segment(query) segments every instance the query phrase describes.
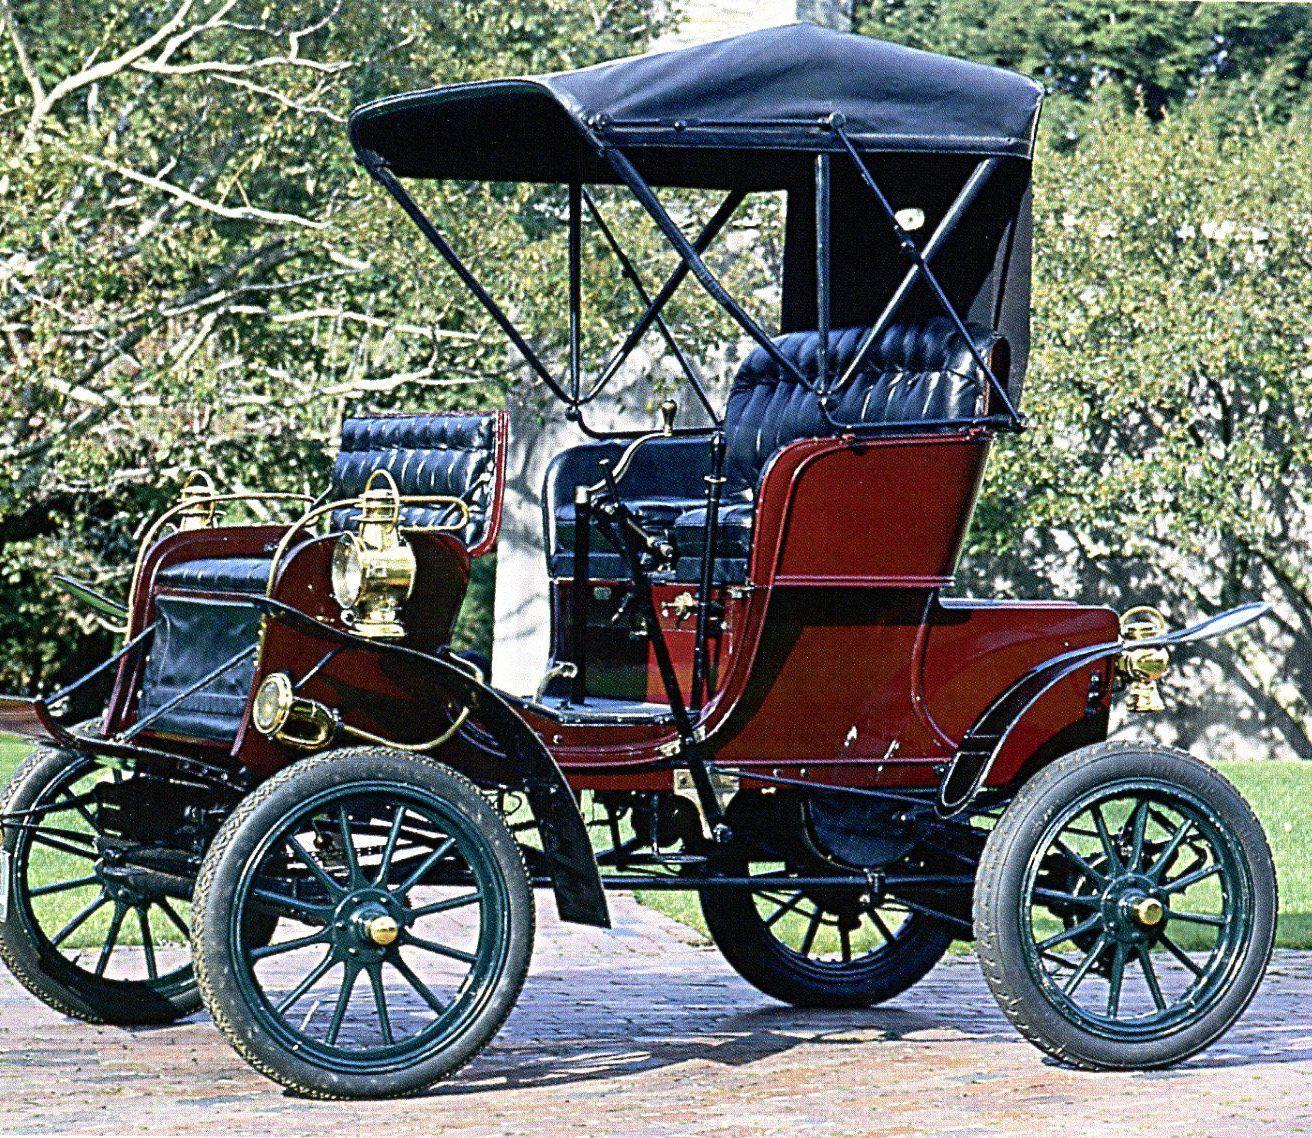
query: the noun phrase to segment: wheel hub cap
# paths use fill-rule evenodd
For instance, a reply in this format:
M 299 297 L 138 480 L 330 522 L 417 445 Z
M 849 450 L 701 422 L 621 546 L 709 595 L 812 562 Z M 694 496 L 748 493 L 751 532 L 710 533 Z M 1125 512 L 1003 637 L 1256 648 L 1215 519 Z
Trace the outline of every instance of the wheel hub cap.
M 1165 911 L 1161 902 L 1153 897 L 1144 897 L 1132 904 L 1131 911 L 1135 920 L 1144 927 L 1153 927 L 1159 924 L 1163 919 Z
M 377 945 L 385 947 L 391 944 L 396 940 L 399 933 L 399 926 L 395 919 L 389 915 L 380 915 L 364 921 L 365 930 L 372 942 Z

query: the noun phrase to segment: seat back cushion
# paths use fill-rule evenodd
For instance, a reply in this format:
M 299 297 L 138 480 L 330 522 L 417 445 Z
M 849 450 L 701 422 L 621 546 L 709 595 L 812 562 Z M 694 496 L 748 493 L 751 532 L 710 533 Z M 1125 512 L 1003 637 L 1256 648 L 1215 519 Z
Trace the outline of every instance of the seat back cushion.
M 831 417 L 842 423 L 919 423 L 970 418 L 985 411 L 988 383 L 964 339 L 947 317 L 916 323 L 891 324 L 873 345 L 859 374 L 837 395 Z M 755 491 L 766 464 L 776 451 L 795 440 L 832 434 L 819 413 L 815 395 L 787 373 L 759 346 L 742 363 L 726 404 L 726 492 Z M 812 385 L 817 377 L 818 332 L 802 331 L 782 335 L 774 343 Z M 829 374 L 831 386 L 851 363 L 868 328 L 833 329 L 829 335 Z M 970 324 L 971 337 L 986 360 L 998 339 L 990 330 Z
M 333 470 L 332 495 L 335 500 L 358 496 L 374 469 L 384 469 L 395 479 L 402 495 L 441 495 L 461 498 L 469 507 L 469 520 L 461 535 L 472 555 L 485 551 L 495 536 L 501 484 L 504 474 L 504 417 L 499 412 L 372 416 L 346 419 L 340 449 Z M 458 521 L 460 514 L 455 507 L 438 504 L 403 505 L 402 524 L 411 527 L 426 527 Z M 344 529 L 353 526 L 353 511 L 342 510 L 334 514 L 334 525 Z

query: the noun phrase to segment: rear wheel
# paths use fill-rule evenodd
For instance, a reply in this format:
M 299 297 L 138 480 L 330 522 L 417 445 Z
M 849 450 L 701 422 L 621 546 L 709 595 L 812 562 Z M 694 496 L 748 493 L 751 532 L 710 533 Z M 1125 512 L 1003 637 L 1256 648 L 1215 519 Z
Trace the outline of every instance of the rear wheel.
M 944 955 L 955 937 L 946 923 L 909 911 L 893 899 L 875 899 L 858 887 L 798 888 L 790 884 L 791 871 L 776 866 L 757 869 L 760 887 L 702 889 L 701 906 L 711 937 L 730 965 L 745 979 L 767 995 L 799 1007 L 851 1008 L 871 1006 L 892 999 L 922 979 Z M 741 865 L 734 875 L 748 871 Z
M 300 1094 L 338 1098 L 390 1097 L 418 1092 L 470 1061 L 495 1035 L 517 998 L 528 967 L 534 926 L 532 893 L 519 848 L 499 814 L 473 785 L 450 769 L 430 760 L 381 749 L 360 749 L 305 758 L 261 786 L 229 818 L 210 848 L 197 883 L 194 943 L 201 989 L 216 1026 L 255 1068 Z M 265 946 L 251 946 L 248 924 L 273 917 L 276 932 Z
M 975 897 L 977 949 L 987 981 L 1004 1011 L 1025 1037 L 1059 1060 L 1090 1069 L 1162 1067 L 1188 1058 L 1220 1037 L 1248 1005 L 1263 977 L 1273 943 L 1277 907 L 1275 871 L 1261 825 L 1239 793 L 1218 773 L 1189 755 L 1167 748 L 1114 742 L 1078 750 L 1041 771 L 1021 790 L 989 837 L 980 866 Z
M 60 1012 L 86 1020 L 128 1025 L 168 1023 L 201 1006 L 188 952 L 189 903 L 149 890 L 124 857 L 130 845 L 106 829 L 95 787 L 102 781 L 122 778 L 81 755 L 55 748 L 39 748 L 17 769 L 0 803 L 0 812 L 15 819 L 5 825 L 0 860 L 0 955 L 19 981 L 38 998 Z

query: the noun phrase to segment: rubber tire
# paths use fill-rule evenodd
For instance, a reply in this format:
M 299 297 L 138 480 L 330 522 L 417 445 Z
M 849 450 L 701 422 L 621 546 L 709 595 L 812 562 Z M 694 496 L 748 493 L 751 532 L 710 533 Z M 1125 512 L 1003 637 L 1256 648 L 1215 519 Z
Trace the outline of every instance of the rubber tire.
M 782 1002 L 801 1008 L 849 1009 L 871 1007 L 898 996 L 924 978 L 947 952 L 955 936 L 945 925 L 913 914 L 909 919 L 918 922 L 906 941 L 893 953 L 880 952 L 864 965 L 855 963 L 840 970 L 802 961 L 781 944 L 765 925 L 748 890 L 715 889 L 700 892 L 701 909 L 713 942 L 737 973 L 763 993 Z
M 396 1098 L 417 1094 L 469 1063 L 495 1036 L 519 997 L 531 957 L 535 927 L 533 892 L 520 849 L 500 814 L 468 779 L 435 760 L 379 747 L 331 751 L 302 759 L 275 775 L 246 797 L 224 824 L 209 849 L 198 876 L 193 905 L 193 950 L 201 994 L 217 1028 L 253 1068 L 303 1097 L 322 1099 Z M 227 929 L 237 883 L 245 864 L 274 823 L 303 800 L 324 790 L 382 778 L 410 782 L 445 796 L 477 823 L 505 880 L 509 902 L 509 950 L 503 971 L 480 1013 L 457 1039 L 415 1066 L 383 1074 L 345 1074 L 302 1059 L 270 1039 L 251 1014 L 235 978 L 223 930 Z
M 166 991 L 153 990 L 145 982 L 104 979 L 76 967 L 46 941 L 35 940 L 19 914 L 19 899 L 10 895 L 7 920 L 0 922 L 0 956 L 18 981 L 38 999 L 63 1014 L 90 1022 L 128 1026 L 169 1024 L 200 1009 L 201 996 L 191 969 Z M 58 748 L 40 747 L 19 766 L 0 800 L 0 813 L 27 809 L 72 764 L 83 760 L 81 755 Z M 4 848 L 12 853 L 20 832 L 6 827 L 3 837 Z
M 1263 979 L 1273 947 L 1278 908 L 1276 872 L 1267 839 L 1252 809 L 1231 783 L 1211 767 L 1183 751 L 1156 745 L 1111 741 L 1075 750 L 1042 769 L 1024 785 L 988 838 L 977 874 L 974 907 L 977 953 L 986 981 L 1003 1011 L 1025 1038 L 1062 1064 L 1086 1070 L 1152 1069 L 1170 1066 L 1200 1052 L 1221 1037 L 1248 1006 Z M 1136 777 L 1177 783 L 1206 800 L 1240 842 L 1252 879 L 1254 898 L 1254 931 L 1229 989 L 1201 1020 L 1163 1039 L 1139 1042 L 1109 1040 L 1074 1025 L 1049 1003 L 1024 962 L 1017 915 L 1028 859 L 1054 814 L 1084 794 L 1122 779 Z

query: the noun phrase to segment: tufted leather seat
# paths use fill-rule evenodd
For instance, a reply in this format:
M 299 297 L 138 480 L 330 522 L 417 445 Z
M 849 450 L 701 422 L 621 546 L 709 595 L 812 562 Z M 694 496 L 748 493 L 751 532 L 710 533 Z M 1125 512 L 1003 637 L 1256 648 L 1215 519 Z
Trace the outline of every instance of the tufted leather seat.
M 475 550 L 486 539 L 492 516 L 498 456 L 496 414 L 384 415 L 346 419 L 332 477 L 330 501 L 358 496 L 373 469 L 384 468 L 395 478 L 402 495 L 442 495 L 462 498 L 470 507 L 470 517 L 462 535 L 468 549 Z M 204 558 L 167 567 L 161 574 L 161 582 L 170 588 L 198 591 L 264 593 L 271 565 L 269 557 Z M 404 526 L 421 527 L 457 521 L 459 514 L 452 506 L 415 504 L 401 507 Z M 353 510 L 335 510 L 332 521 L 335 528 L 348 529 L 354 526 Z
M 229 558 L 209 558 L 176 563 L 166 567 L 160 574 L 160 581 L 165 586 L 183 589 L 263 594 L 267 586 L 272 559 L 260 557 L 233 557 Z
M 962 336 L 947 318 L 891 325 L 872 346 L 861 371 L 836 397 L 831 415 L 837 422 L 867 424 L 893 423 L 924 424 L 983 415 L 987 404 L 987 381 Z M 759 346 L 743 362 L 731 390 L 725 414 L 726 455 L 724 488 L 717 538 L 716 580 L 731 583 L 745 581 L 754 515 L 753 499 L 770 458 L 791 442 L 830 434 L 812 392 L 785 373 Z M 697 581 L 704 549 L 704 489 L 688 502 L 687 471 L 669 470 L 671 485 L 667 494 L 648 475 L 632 505 L 671 540 L 679 557 L 673 574 L 680 581 Z M 804 331 L 782 335 L 774 343 L 812 384 L 817 376 L 818 332 Z M 829 336 L 829 373 L 832 381 L 850 366 L 867 328 L 832 329 Z M 553 576 L 570 576 L 573 506 L 556 506 L 552 566 Z M 624 576 L 621 560 L 602 546 L 591 562 L 595 576 Z M 969 329 L 978 350 L 987 358 L 998 337 L 989 330 L 972 324 Z
M 374 469 L 385 469 L 394 477 L 403 495 L 444 495 L 463 498 L 470 508 L 470 518 L 463 535 L 467 547 L 474 550 L 487 534 L 493 503 L 497 458 L 495 416 L 488 414 L 385 415 L 345 420 L 340 450 L 333 469 L 332 498 L 343 499 L 358 495 Z M 403 524 L 417 528 L 450 522 L 460 516 L 452 507 L 416 505 L 403 507 Z M 334 526 L 349 529 L 351 512 L 342 510 L 334 515 Z

